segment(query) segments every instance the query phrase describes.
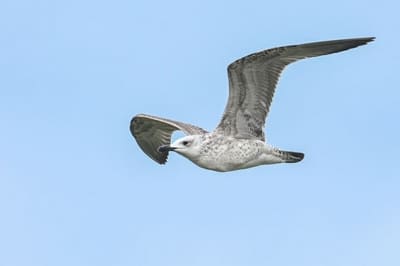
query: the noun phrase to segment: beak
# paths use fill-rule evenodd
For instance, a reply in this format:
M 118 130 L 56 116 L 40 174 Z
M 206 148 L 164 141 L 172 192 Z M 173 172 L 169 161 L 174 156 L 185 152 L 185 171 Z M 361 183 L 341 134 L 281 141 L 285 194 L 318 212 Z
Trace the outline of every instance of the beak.
M 158 151 L 163 153 L 165 152 L 172 151 L 176 149 L 175 147 L 172 147 L 168 145 L 163 145 L 159 147 L 158 150 Z

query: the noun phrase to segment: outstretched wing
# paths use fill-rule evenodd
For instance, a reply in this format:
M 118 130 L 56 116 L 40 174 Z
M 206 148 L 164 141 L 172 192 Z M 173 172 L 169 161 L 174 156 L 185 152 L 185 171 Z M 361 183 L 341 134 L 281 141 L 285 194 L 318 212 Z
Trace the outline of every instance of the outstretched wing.
M 256 139 L 265 140 L 264 129 L 265 120 L 271 104 L 277 82 L 281 73 L 286 66 L 291 63 L 301 59 L 334 53 L 342 51 L 366 44 L 375 39 L 371 37 L 369 38 L 358 38 L 309 43 L 275 48 L 255 53 L 237 60 L 228 66 L 229 84 L 229 98 L 221 121 L 216 130 L 219 133 L 240 138 Z
M 165 164 L 168 156 L 168 152 L 159 152 L 158 148 L 163 145 L 169 145 L 171 141 L 171 136 L 174 131 L 179 130 L 183 131 L 186 135 L 195 135 L 208 133 L 204 129 L 188 124 L 145 114 L 139 114 L 132 118 L 130 125 L 130 130 L 141 149 L 151 158 L 155 161 L 161 164 Z

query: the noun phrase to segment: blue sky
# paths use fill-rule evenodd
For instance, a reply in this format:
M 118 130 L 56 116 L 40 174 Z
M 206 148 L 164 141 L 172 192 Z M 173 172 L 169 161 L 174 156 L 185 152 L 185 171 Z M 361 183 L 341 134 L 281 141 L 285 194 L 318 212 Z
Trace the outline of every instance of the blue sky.
M 400 113 L 398 32 L 400 23 L 396 1 L 246 1 L 48 1 L 4 0 L 0 6 L 0 265 L 59 265 L 135 265 L 139 266 L 246 265 L 348 266 L 400 265 L 400 216 L 399 117 Z M 199 168 L 180 156 L 172 154 L 167 165 L 159 166 L 141 152 L 128 130 L 130 120 L 136 113 L 149 113 L 195 124 L 210 130 L 216 125 L 224 108 L 228 92 L 226 66 L 235 59 L 256 51 L 276 46 L 314 41 L 376 35 L 376 41 L 366 46 L 338 54 L 305 60 L 289 66 L 282 76 L 272 106 L 266 130 L 269 142 L 283 149 L 304 152 L 306 156 L 302 163 L 265 166 L 228 173 L 217 173 Z

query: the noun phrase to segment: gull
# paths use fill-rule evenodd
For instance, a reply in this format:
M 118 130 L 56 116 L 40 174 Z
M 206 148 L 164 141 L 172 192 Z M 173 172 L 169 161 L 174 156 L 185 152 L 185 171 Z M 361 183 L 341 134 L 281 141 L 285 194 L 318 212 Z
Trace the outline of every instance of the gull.
M 279 77 L 286 66 L 301 59 L 335 53 L 354 48 L 374 40 L 374 37 L 366 37 L 316 42 L 278 47 L 251 54 L 235 61 L 228 66 L 229 88 L 229 97 L 221 121 L 213 131 L 209 132 L 199 127 L 189 124 L 155 116 L 143 114 L 139 114 L 133 117 L 130 124 L 130 130 L 142 151 L 159 164 L 166 164 L 169 152 L 173 151 L 185 157 L 202 168 L 222 172 L 243 169 L 263 165 L 281 163 L 295 163 L 301 161 L 304 157 L 304 153 L 280 150 L 266 143 L 264 131 L 265 122 Z M 172 133 L 177 130 L 183 132 L 186 136 L 178 139 L 171 144 Z

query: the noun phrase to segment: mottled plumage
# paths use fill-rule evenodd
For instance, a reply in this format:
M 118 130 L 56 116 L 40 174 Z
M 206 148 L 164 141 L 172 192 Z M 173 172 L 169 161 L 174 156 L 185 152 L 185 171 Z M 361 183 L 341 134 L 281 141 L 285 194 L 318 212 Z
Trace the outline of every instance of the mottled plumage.
M 297 162 L 303 159 L 304 153 L 282 151 L 272 147 L 265 143 L 265 137 L 264 128 L 266 119 L 280 74 L 287 65 L 301 59 L 334 53 L 354 48 L 372 41 L 373 37 L 318 42 L 280 47 L 266 50 L 246 56 L 234 62 L 228 66 L 229 87 L 229 97 L 221 121 L 215 130 L 210 133 L 196 126 L 159 117 L 141 114 L 134 117 L 131 122 L 130 129 L 132 134 L 141 148 L 147 155 L 160 164 L 165 164 L 169 151 L 174 151 L 186 157 L 201 167 L 218 171 L 228 171 L 252 167 L 257 165 L 287 162 Z M 171 144 L 171 136 L 174 130 L 181 130 L 187 135 Z

